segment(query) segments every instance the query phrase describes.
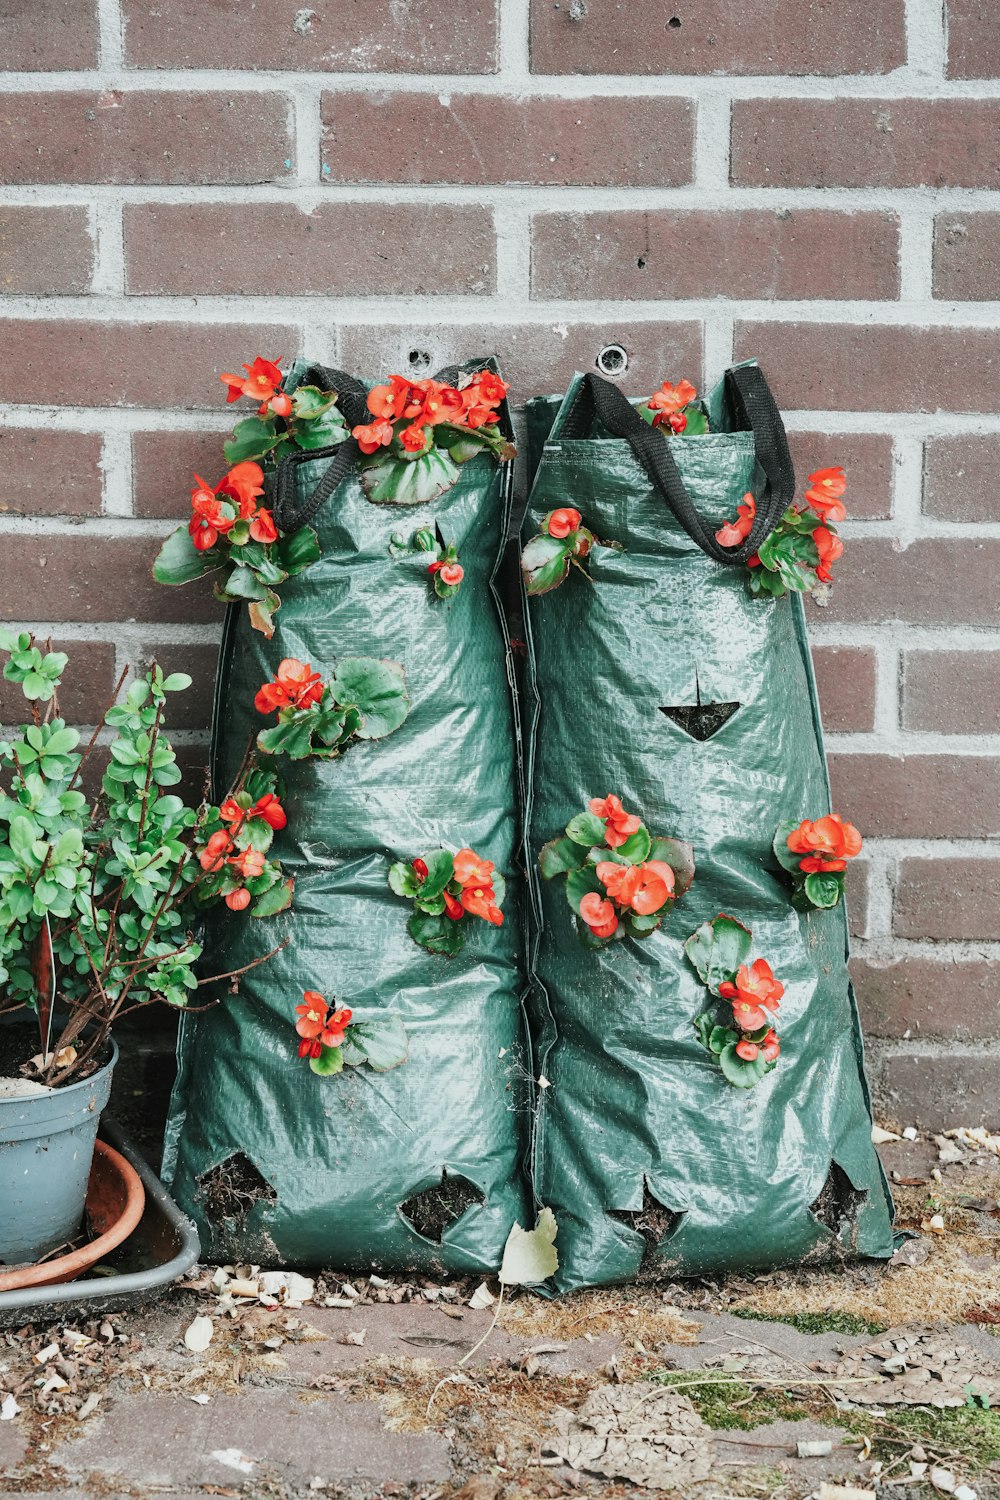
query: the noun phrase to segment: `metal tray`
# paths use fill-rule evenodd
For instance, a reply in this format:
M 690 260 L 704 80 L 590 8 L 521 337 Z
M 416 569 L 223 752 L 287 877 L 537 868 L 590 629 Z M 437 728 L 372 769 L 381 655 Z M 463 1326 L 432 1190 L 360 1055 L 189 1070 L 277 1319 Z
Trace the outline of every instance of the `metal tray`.
M 108 1258 L 113 1272 L 58 1285 L 28 1288 L 0 1293 L 0 1327 L 28 1322 L 88 1318 L 124 1307 L 139 1306 L 155 1298 L 196 1263 L 201 1249 L 196 1227 L 175 1204 L 149 1166 L 110 1115 L 104 1113 L 99 1136 L 128 1159 L 143 1181 L 146 1199 L 142 1220 L 126 1241 Z

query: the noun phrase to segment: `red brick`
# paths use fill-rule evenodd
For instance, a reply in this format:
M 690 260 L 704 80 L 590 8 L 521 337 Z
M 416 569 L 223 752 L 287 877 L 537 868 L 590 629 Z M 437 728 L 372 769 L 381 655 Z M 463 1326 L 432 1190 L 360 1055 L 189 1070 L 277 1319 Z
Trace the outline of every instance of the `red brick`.
M 806 323 L 738 322 L 735 335 L 737 358 L 759 357 L 771 381 L 778 403 L 788 409 L 925 412 L 938 410 L 994 413 L 1000 405 L 1000 368 L 994 330 L 940 325 L 921 327 Z
M 0 363 L 0 401 L 77 406 L 82 399 L 93 405 L 145 407 L 208 407 L 225 412 L 225 392 L 218 375 L 236 369 L 259 353 L 269 358 L 289 359 L 297 353 L 299 330 L 287 325 L 188 324 L 183 322 L 133 323 L 52 318 L 48 319 L 10 319 L 5 325 L 4 358 Z
M 102 438 L 96 433 L 74 433 L 45 428 L 33 429 L 8 426 L 0 430 L 0 472 L 8 477 L 0 502 L 0 513 L 36 515 L 50 514 L 99 515 L 102 505 Z
M 215 677 L 219 651 L 217 644 L 184 645 L 175 643 L 160 643 L 149 646 L 138 666 L 143 671 L 155 660 L 165 672 L 185 672 L 193 678 L 192 686 L 183 692 L 168 695 L 166 721 L 167 729 L 209 729 L 211 724 Z
M 556 73 L 715 74 L 856 74 L 887 72 L 905 62 L 903 0 L 845 0 L 836 8 L 815 0 L 760 0 L 752 6 L 725 0 L 704 0 L 695 8 L 673 0 L 664 7 L 641 6 L 624 0 L 531 0 L 531 63 L 534 71 Z
M 99 642 L 53 639 L 49 648 L 44 637 L 37 637 L 36 643 L 40 648 L 67 653 L 69 661 L 57 694 L 59 712 L 68 723 L 76 725 L 95 725 L 109 706 L 115 683 L 115 646 L 108 642 Z M 17 684 L 0 679 L 0 722 L 7 726 L 30 721 L 30 711 L 26 714 L 26 703 Z
M 914 754 L 898 757 L 876 754 L 834 753 L 830 757 L 834 806 L 868 837 L 937 838 L 991 838 L 1000 836 L 1000 799 L 996 796 L 1000 778 L 1000 760 L 994 757 Z
M 116 537 L 104 532 L 78 536 L 56 535 L 21 537 L 0 549 L 0 618 L 16 621 L 58 622 L 125 621 L 184 622 L 218 620 L 221 606 L 212 598 L 210 579 L 202 579 L 183 587 L 167 587 L 155 583 L 150 570 L 161 540 L 153 537 Z
M 901 1128 L 911 1125 L 930 1131 L 982 1126 L 995 1131 L 1000 1121 L 1000 1056 L 988 1053 L 955 1053 L 943 1049 L 932 1057 L 903 1055 L 886 1058 L 879 1071 L 876 1088 L 880 1119 Z
M 6 0 L 0 15 L 2 26 L 3 68 L 13 71 L 45 71 L 74 70 L 97 66 L 99 34 L 96 0 Z
M 893 931 L 898 937 L 944 940 L 1000 940 L 1000 860 L 950 857 L 905 858 L 900 861 L 895 893 Z
M 845 501 L 852 519 L 883 519 L 892 515 L 893 477 L 893 444 L 891 436 L 874 434 L 859 434 L 790 432 L 787 436 L 800 492 L 804 489 L 807 476 L 818 468 L 839 466 L 845 469 L 849 487 Z
M 752 99 L 734 101 L 732 128 L 732 182 L 744 186 L 859 187 L 1000 187 L 1000 100 L 840 99 Z
M 934 222 L 933 283 L 935 297 L 953 300 L 995 300 L 1000 279 L 1000 214 L 986 212 L 976 213 L 959 212 L 938 216 Z
M 995 734 L 998 727 L 997 703 L 1000 699 L 1000 651 L 914 650 L 903 653 L 902 723 L 906 729 L 953 734 Z
M 180 520 L 189 514 L 189 499 L 196 471 L 213 485 L 221 478 L 227 467 L 223 455 L 223 443 L 231 430 L 220 428 L 218 432 L 176 431 L 135 432 L 132 437 L 133 490 L 135 512 L 139 516 Z
M 393 91 L 341 91 L 323 96 L 325 180 L 329 182 L 492 183 L 671 186 L 689 183 L 692 177 L 694 114 L 690 100 L 677 98 L 598 95 L 567 99 L 550 96 Z
M 996 476 L 1000 466 L 1000 434 L 970 434 L 961 436 L 930 438 L 925 446 L 924 465 L 923 507 L 925 514 L 946 520 L 969 522 L 994 522 L 997 518 L 996 495 Z
M 947 48 L 946 76 L 950 78 L 982 78 L 995 79 L 1000 73 L 1000 34 L 995 11 L 981 0 L 945 0 Z
M 282 95 L 225 90 L 215 93 L 106 90 L 102 92 L 10 93 L 0 96 L 0 144 L 7 183 L 81 183 L 244 184 L 287 179 L 293 151 L 289 126 L 290 102 Z
M 966 540 L 952 538 L 918 539 L 905 550 L 898 550 L 890 538 L 863 539 L 856 534 L 847 538 L 844 557 L 836 564 L 831 604 L 821 612 L 824 622 L 834 619 L 846 622 L 903 620 L 919 624 L 995 626 L 1000 606 L 1000 552 L 1000 540 Z
M 873 651 L 866 648 L 826 646 L 814 646 L 812 652 L 818 687 L 823 725 L 826 730 L 834 732 L 866 731 L 875 727 L 876 658 Z
M 472 325 L 455 325 L 432 322 L 404 326 L 361 324 L 340 327 L 340 364 L 372 382 L 395 372 L 427 374 L 454 362 L 497 353 L 506 378 L 511 382 L 511 399 L 517 403 L 537 394 L 564 391 L 575 370 L 596 370 L 595 358 L 606 345 L 619 344 L 627 351 L 628 365 L 621 386 L 633 394 L 649 394 L 671 373 L 683 374 L 697 383 L 701 379 L 702 357 L 701 327 L 697 322 L 620 322 L 610 319 L 600 323 Z
M 126 205 L 125 228 L 127 290 L 132 293 L 278 295 L 293 287 L 296 294 L 359 295 L 490 294 L 495 289 L 495 232 L 491 210 L 482 207 L 429 204 L 326 204 L 306 213 L 292 204 Z
M 38 207 L 20 205 L 0 207 L 0 293 L 35 294 L 43 295 L 80 293 L 89 291 L 93 265 L 93 248 L 88 225 L 88 210 L 84 207 Z
M 959 961 L 909 957 L 883 965 L 856 958 L 851 963 L 865 1030 L 875 1037 L 900 1038 L 908 1034 L 910 1039 L 934 1038 L 991 1040 L 1000 1038 L 1000 965 L 980 960 Z
M 464 0 L 460 6 L 445 7 L 436 0 L 407 0 L 407 5 L 348 3 L 318 11 L 302 8 L 296 0 L 249 0 L 239 4 L 207 5 L 201 0 L 123 0 L 126 62 L 131 66 L 150 68 L 229 68 L 366 72 L 492 73 L 497 67 L 497 6 L 494 0 Z
M 538 214 L 532 232 L 532 293 L 536 297 L 601 299 L 613 287 L 616 298 L 644 299 L 720 297 L 893 299 L 898 293 L 898 219 L 888 213 L 843 213 L 820 210 L 668 211 L 662 209 Z

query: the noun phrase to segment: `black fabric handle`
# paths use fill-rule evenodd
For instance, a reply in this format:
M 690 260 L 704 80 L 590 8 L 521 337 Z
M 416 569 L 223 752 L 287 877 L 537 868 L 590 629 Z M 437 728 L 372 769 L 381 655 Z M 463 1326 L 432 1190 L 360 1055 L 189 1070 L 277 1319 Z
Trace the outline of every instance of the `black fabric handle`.
M 362 453 L 358 441 L 352 436 L 339 445 L 310 451 L 305 450 L 286 456 L 278 465 L 274 479 L 272 512 L 276 526 L 284 533 L 294 532 L 310 522 L 341 483 L 353 470 Z M 372 420 L 367 404 L 368 391 L 362 382 L 344 372 L 313 364 L 304 373 L 298 385 L 316 385 L 325 390 L 337 390 L 338 404 L 348 427 L 368 424 Z M 325 457 L 332 460 L 313 490 L 300 504 L 296 500 L 296 465 Z M 436 373 L 434 380 L 453 385 L 466 367 L 451 366 Z M 507 401 L 503 401 L 499 414 L 499 424 L 506 438 L 514 437 Z M 496 359 L 490 356 L 477 363 L 475 367 L 497 369 Z
M 734 431 L 753 431 L 757 458 L 765 477 L 761 495 L 755 495 L 756 514 L 750 534 L 736 547 L 725 547 L 716 540 L 715 529 L 705 521 L 686 490 L 668 441 L 639 415 L 623 392 L 610 382 L 596 375 L 585 375 L 577 400 L 562 427 L 562 437 L 588 436 L 595 415 L 611 434 L 627 440 L 634 454 L 660 492 L 683 529 L 709 557 L 724 564 L 743 564 L 756 553 L 794 498 L 795 478 L 781 416 L 761 370 L 754 365 L 727 370 L 725 378 L 726 398 L 732 414 Z

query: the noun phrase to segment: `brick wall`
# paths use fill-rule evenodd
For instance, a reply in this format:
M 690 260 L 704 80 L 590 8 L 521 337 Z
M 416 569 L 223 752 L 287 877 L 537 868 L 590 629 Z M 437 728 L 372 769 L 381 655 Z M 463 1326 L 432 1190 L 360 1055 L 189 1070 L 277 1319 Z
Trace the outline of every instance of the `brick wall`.
M 66 706 L 79 723 L 92 723 L 121 664 L 150 656 L 208 671 L 219 618 L 207 592 L 160 590 L 147 576 L 156 541 L 186 509 L 191 469 L 218 476 L 218 436 L 228 426 L 217 372 L 254 356 L 313 355 L 373 374 L 498 349 L 520 395 L 558 388 L 610 341 L 628 351 L 627 389 L 645 394 L 667 376 L 714 379 L 732 356 L 760 355 L 787 413 L 800 466 L 844 461 L 851 476 L 849 546 L 831 608 L 810 611 L 838 803 L 868 834 L 866 866 L 852 878 L 857 975 L 882 1107 L 899 1121 L 1000 1123 L 1000 736 L 1000 529 L 994 481 L 1000 459 L 1000 28 L 982 0 L 647 0 L 464 0 L 385 0 L 304 8 L 287 0 L 7 0 L 0 17 L 0 242 L 0 292 L 7 316 L 0 372 L 1 613 L 76 644 L 79 679 Z M 180 735 L 193 762 L 203 754 L 208 688 L 188 707 Z

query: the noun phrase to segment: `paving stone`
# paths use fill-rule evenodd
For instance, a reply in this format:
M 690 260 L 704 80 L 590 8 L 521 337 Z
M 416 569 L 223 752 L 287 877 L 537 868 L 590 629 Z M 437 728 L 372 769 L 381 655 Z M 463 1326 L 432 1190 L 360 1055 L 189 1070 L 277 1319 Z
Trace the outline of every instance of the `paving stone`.
M 304 1483 L 317 1476 L 329 1481 L 362 1481 L 380 1483 L 391 1479 L 420 1483 L 449 1479 L 448 1444 L 437 1436 L 392 1433 L 385 1428 L 377 1405 L 350 1401 L 338 1396 L 311 1392 L 301 1397 L 282 1391 L 252 1389 L 238 1396 L 220 1395 L 203 1407 L 179 1396 L 148 1393 L 119 1399 L 104 1415 L 90 1419 L 84 1435 L 57 1443 L 49 1462 L 77 1477 L 95 1472 L 112 1480 L 125 1476 L 131 1488 L 144 1485 L 218 1485 L 236 1488 L 251 1480 L 257 1485 L 273 1480 Z
M 0 1423 L 0 1478 L 6 1477 L 23 1462 L 27 1448 L 27 1440 L 17 1419 Z

